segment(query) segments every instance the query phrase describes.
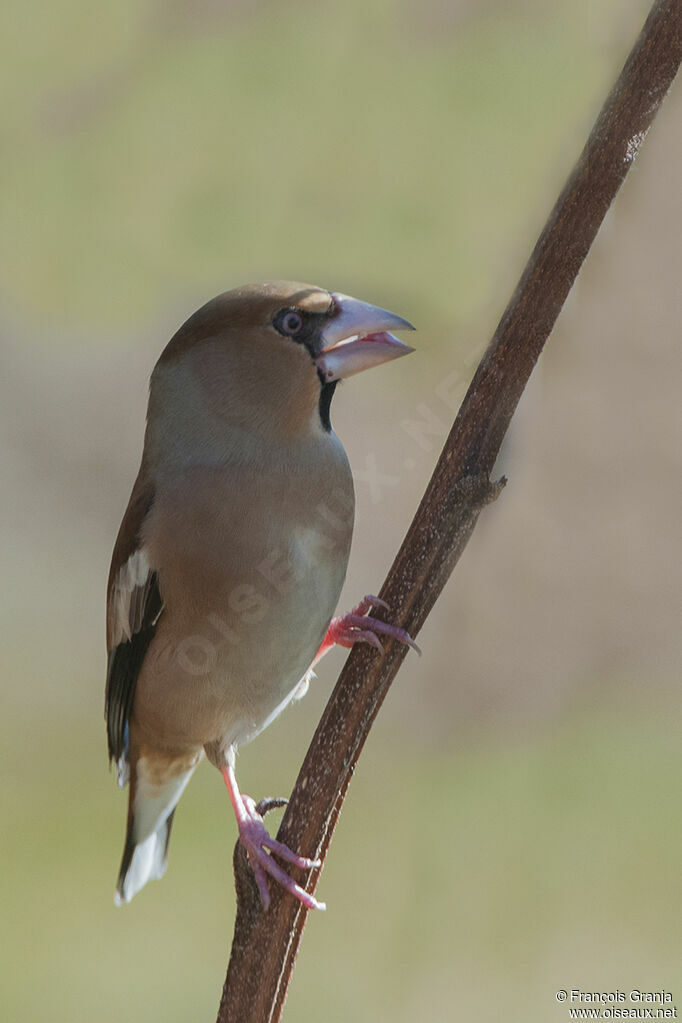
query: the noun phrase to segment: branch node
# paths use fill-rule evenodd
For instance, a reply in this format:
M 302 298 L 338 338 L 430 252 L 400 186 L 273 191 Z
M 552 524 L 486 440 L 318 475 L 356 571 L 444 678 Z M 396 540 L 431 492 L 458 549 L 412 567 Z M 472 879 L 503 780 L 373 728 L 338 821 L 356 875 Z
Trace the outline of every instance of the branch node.
M 479 510 L 492 503 L 499 497 L 507 482 L 506 477 L 501 477 L 497 482 L 492 482 L 487 473 L 482 471 L 466 475 L 457 480 L 452 491 L 459 499 L 457 503 L 466 505 L 472 510 Z
M 493 503 L 499 497 L 506 486 L 508 481 L 507 477 L 503 475 L 495 482 L 490 482 L 489 500 L 485 503 Z

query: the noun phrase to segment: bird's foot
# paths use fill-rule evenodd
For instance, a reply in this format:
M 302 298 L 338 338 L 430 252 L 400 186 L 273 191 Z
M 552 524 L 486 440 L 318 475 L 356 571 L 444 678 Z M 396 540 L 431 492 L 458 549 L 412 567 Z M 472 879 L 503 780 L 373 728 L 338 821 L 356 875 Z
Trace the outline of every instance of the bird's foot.
M 368 615 L 372 607 L 380 607 L 389 611 L 389 606 L 381 599 L 368 594 L 356 607 L 346 614 L 333 618 L 329 626 L 323 646 L 325 650 L 335 644 L 350 648 L 357 642 L 368 643 L 383 653 L 383 647 L 379 635 L 388 636 L 410 647 L 421 655 L 421 649 L 404 629 L 376 619 Z
M 273 857 L 272 853 L 286 862 L 303 869 L 310 869 L 321 865 L 320 860 L 312 860 L 295 853 L 285 845 L 270 836 L 253 799 L 247 795 L 241 795 L 245 812 L 239 823 L 239 834 L 240 840 L 245 849 L 257 883 L 263 905 L 266 910 L 271 902 L 266 875 L 271 877 L 309 909 L 325 910 L 326 906 L 296 883 L 279 865 Z

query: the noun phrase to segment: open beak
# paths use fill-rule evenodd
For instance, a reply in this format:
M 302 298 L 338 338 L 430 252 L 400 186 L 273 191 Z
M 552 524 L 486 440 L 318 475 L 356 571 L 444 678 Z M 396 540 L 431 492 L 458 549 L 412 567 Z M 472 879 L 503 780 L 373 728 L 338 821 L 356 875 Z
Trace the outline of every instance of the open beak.
M 390 330 L 414 330 L 413 325 L 403 318 L 388 311 L 336 292 L 333 296 L 337 311 L 322 332 L 323 349 L 315 360 L 319 372 L 326 383 L 346 378 L 364 370 L 410 353 L 415 350 L 391 334 Z

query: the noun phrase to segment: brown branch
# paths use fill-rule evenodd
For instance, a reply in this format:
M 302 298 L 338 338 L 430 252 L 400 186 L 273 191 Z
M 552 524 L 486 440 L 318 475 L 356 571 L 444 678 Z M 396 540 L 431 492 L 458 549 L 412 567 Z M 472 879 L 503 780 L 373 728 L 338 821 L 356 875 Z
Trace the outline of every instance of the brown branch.
M 682 0 L 656 0 L 640 35 L 543 230 L 518 285 L 474 377 L 417 512 L 380 594 L 395 612 L 394 619 L 416 636 L 450 575 L 475 526 L 481 508 L 499 492 L 488 480 L 514 411 L 538 357 L 603 220 L 678 69 L 682 56 Z M 324 859 L 356 762 L 376 714 L 405 655 L 405 647 L 389 642 L 383 658 L 365 646 L 352 650 L 307 753 L 278 835 L 290 847 Z M 255 892 L 238 851 L 236 861 L 241 896 L 232 951 L 217 1023 L 276 1023 L 280 1018 L 307 913 L 300 904 L 273 885 L 271 909 L 260 913 Z M 303 880 L 312 892 L 320 875 L 317 871 Z

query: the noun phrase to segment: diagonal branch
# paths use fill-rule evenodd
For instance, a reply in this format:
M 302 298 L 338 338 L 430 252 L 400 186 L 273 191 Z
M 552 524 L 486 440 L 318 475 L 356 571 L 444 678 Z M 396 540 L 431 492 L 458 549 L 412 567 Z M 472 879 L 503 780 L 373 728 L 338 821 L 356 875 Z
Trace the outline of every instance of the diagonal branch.
M 416 635 L 441 592 L 471 534 L 483 506 L 495 497 L 501 487 L 488 481 L 509 423 L 533 368 L 601 224 L 677 72 L 682 56 L 682 0 L 656 0 L 640 35 L 543 230 L 516 289 L 472 381 L 423 498 L 380 594 L 395 612 L 395 620 Z M 355 648 L 347 661 L 311 743 L 277 838 L 294 848 L 324 860 L 355 765 L 373 721 L 405 654 L 405 647 L 390 641 L 383 658 L 364 646 Z M 307 912 L 280 888 L 273 886 L 271 908 L 263 914 L 238 849 L 235 860 L 240 897 L 232 951 L 217 1023 L 275 1023 L 280 1019 Z M 314 891 L 320 871 L 307 878 L 307 889 Z

